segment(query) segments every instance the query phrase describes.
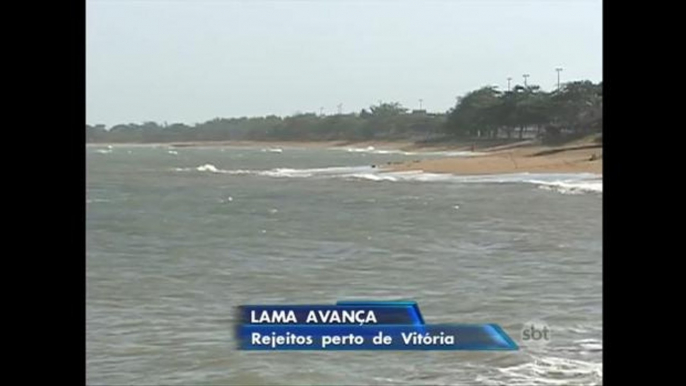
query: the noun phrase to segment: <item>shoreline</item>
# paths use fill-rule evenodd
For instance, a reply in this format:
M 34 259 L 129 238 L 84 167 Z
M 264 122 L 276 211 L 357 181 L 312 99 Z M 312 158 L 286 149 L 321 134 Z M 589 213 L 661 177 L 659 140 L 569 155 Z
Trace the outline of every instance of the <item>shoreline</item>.
M 142 143 L 111 143 L 107 142 L 97 143 L 87 143 L 86 147 L 104 147 L 108 146 L 117 147 L 161 147 L 180 148 L 203 147 L 286 147 L 324 148 L 337 147 L 367 147 L 371 146 L 381 149 L 394 149 L 402 150 L 406 148 L 414 147 L 415 143 L 411 141 L 307 141 L 245 141 L 204 141 L 182 142 Z
M 280 148 L 298 147 L 313 148 L 373 148 L 379 150 L 396 150 L 416 152 L 418 159 L 404 162 L 395 162 L 376 166 L 383 171 L 393 172 L 420 171 L 430 173 L 445 173 L 463 175 L 478 175 L 524 173 L 590 173 L 602 176 L 602 144 L 595 144 L 590 137 L 558 146 L 538 144 L 534 141 L 483 142 L 419 143 L 408 141 L 234 141 L 202 141 L 178 143 L 87 143 L 87 147 L 165 147 L 173 148 L 196 147 L 247 147 Z M 422 158 L 422 152 L 451 151 L 470 151 L 473 145 L 477 154 L 470 156 L 449 156 L 438 158 Z
M 384 170 L 395 172 L 414 171 L 421 171 L 431 173 L 447 173 L 463 175 L 475 175 L 525 173 L 590 173 L 602 176 L 603 172 L 602 153 L 602 146 L 598 145 L 594 147 L 569 146 L 565 147 L 535 146 L 488 152 L 482 155 L 470 157 L 447 157 L 436 159 L 428 159 L 382 166 Z

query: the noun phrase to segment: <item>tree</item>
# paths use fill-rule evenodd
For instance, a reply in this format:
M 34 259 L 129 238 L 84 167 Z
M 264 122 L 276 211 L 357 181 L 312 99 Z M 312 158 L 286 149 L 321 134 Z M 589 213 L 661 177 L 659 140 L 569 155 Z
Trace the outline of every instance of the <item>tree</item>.
M 488 86 L 469 93 L 463 97 L 459 98 L 455 108 L 449 112 L 446 128 L 450 134 L 458 136 L 481 136 L 482 133 L 490 133 L 492 137 L 497 131 L 497 126 L 496 111 L 500 106 L 501 102 L 499 99 L 501 93 L 493 87 Z
M 191 126 L 180 123 L 162 126 L 155 122 L 119 124 L 106 131 L 105 125 L 86 125 L 86 141 L 91 142 L 158 142 L 208 140 L 366 140 L 375 138 L 394 139 L 412 139 L 441 131 L 451 136 L 474 138 L 496 138 L 503 130 L 511 139 L 517 129 L 522 139 L 525 130 L 530 127 L 545 128 L 547 138 L 556 137 L 562 134 L 585 134 L 591 132 L 602 132 L 602 82 L 594 85 L 590 80 L 565 83 L 560 89 L 550 93 L 544 92 L 537 86 L 515 86 L 511 91 L 501 92 L 494 87 L 484 87 L 470 92 L 459 98 L 455 106 L 445 113 L 435 114 L 409 114 L 407 109 L 397 102 L 380 102 L 362 110 L 357 114 L 338 115 L 322 117 L 312 113 L 298 113 L 288 117 L 271 115 L 264 117 L 216 118 Z
M 561 129 L 574 133 L 583 133 L 591 131 L 595 127 L 602 127 L 602 88 L 601 84 L 596 85 L 589 81 L 577 81 L 567 83 L 559 90 L 553 93 L 551 100 L 553 104 L 551 117 L 553 131 L 559 133 Z
M 370 107 L 372 117 L 379 118 L 384 118 L 393 117 L 407 113 L 408 109 L 404 107 L 398 102 L 386 103 L 385 102 L 378 105 Z
M 107 135 L 106 126 L 102 124 L 97 124 L 93 126 L 86 125 L 86 142 L 88 143 L 93 142 L 97 142 L 104 139 Z

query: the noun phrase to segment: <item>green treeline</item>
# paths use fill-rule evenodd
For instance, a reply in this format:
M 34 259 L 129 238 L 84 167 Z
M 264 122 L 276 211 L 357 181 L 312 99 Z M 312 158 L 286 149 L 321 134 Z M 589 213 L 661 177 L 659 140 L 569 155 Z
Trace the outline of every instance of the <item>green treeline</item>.
M 272 116 L 245 118 L 218 118 L 191 126 L 181 123 L 159 125 L 155 122 L 119 124 L 108 129 L 103 125 L 86 125 L 86 141 L 91 143 L 98 142 L 120 142 L 137 143 L 240 140 L 308 141 L 345 140 L 349 141 L 380 140 L 398 140 L 431 141 L 462 138 L 469 139 L 520 138 L 540 137 L 550 139 L 602 132 L 602 83 L 596 84 L 589 81 L 578 81 L 564 84 L 560 89 L 550 92 L 543 91 L 537 86 L 516 86 L 510 91 L 502 92 L 493 87 L 485 87 L 471 92 L 458 99 L 456 106 L 444 113 L 428 113 L 422 110 L 410 111 L 398 103 L 381 103 L 356 113 L 323 116 L 309 113 L 284 117 Z
M 456 136 L 472 138 L 523 138 L 526 131 L 531 136 L 541 136 L 552 139 L 572 135 L 589 134 L 595 132 L 602 132 L 602 82 L 595 84 L 589 81 L 569 82 L 559 89 L 552 92 L 544 92 L 537 86 L 515 86 L 511 91 L 501 92 L 492 87 L 484 87 L 459 98 L 456 107 L 449 112 L 446 125 L 447 132 Z

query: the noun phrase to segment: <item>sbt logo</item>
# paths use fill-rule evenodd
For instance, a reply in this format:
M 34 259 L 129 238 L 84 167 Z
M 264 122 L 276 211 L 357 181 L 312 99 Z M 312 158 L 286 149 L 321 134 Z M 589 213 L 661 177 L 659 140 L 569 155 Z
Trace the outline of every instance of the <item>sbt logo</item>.
M 545 345 L 551 340 L 552 332 L 549 326 L 545 322 L 538 320 L 530 321 L 524 324 L 521 333 L 521 340 L 524 345 Z

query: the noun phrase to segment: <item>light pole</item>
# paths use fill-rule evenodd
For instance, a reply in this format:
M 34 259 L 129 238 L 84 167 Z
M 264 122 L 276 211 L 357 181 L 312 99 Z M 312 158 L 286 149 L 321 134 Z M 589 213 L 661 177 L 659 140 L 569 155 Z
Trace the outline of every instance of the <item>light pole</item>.
M 420 98 L 419 101 L 419 110 L 422 110 L 422 105 L 423 99 Z
M 560 72 L 564 69 L 560 68 L 556 68 L 557 76 L 557 89 L 560 90 Z
M 527 87 L 527 78 L 531 75 L 527 74 L 523 74 L 524 82 L 524 86 Z
M 511 91 L 511 79 L 513 78 L 509 77 L 507 78 L 508 84 L 508 91 Z

